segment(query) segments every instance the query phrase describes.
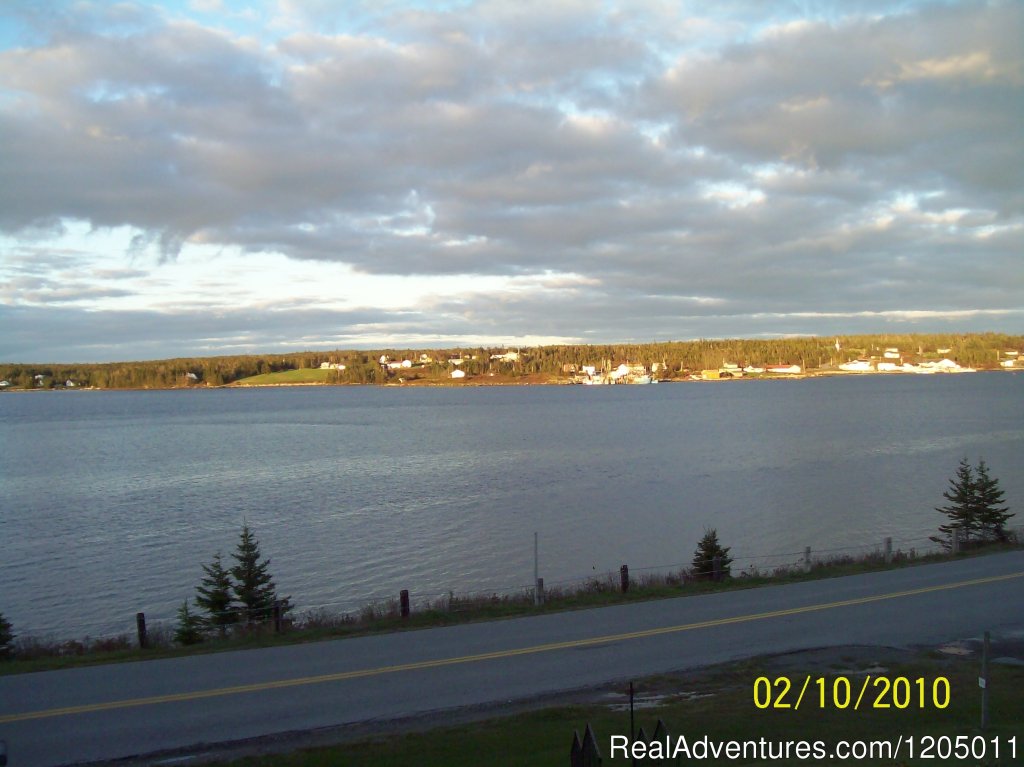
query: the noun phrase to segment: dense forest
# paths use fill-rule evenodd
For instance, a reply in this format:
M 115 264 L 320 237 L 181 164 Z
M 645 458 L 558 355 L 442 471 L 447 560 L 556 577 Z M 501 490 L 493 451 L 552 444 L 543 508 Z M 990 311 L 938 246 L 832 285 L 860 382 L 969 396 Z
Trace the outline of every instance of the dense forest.
M 566 379 L 572 366 L 592 365 L 607 369 L 624 362 L 649 366 L 659 363 L 662 378 L 678 378 L 727 363 L 746 365 L 798 364 L 806 371 L 826 371 L 857 357 L 879 357 L 886 348 L 898 348 L 905 359 L 917 361 L 947 357 L 966 367 L 995 370 L 1007 350 L 1024 352 L 1024 335 L 987 334 L 900 334 L 753 340 L 737 339 L 639 344 L 569 345 L 521 348 L 518 360 L 491 359 L 509 350 L 500 347 L 310 351 L 282 354 L 185 358 L 167 360 L 84 364 L 0 363 L 0 381 L 6 381 L 5 389 L 65 388 L 69 381 L 75 387 L 118 388 L 175 388 L 223 386 L 260 374 L 320 367 L 323 362 L 345 367 L 331 371 L 325 382 L 343 384 L 379 384 L 398 381 L 448 380 L 452 358 L 459 358 L 468 378 L 492 374 L 500 378 L 547 377 L 552 380 Z M 391 370 L 379 363 L 382 356 L 392 360 L 411 360 L 415 365 L 411 368 Z

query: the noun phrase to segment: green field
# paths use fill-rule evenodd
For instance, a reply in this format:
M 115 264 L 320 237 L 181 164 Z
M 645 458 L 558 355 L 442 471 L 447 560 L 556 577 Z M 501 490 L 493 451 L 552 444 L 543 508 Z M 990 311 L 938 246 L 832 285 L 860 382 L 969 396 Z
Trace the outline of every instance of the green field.
M 335 381 L 337 375 L 336 371 L 325 369 L 302 368 L 291 370 L 259 375 L 238 380 L 234 385 L 275 385 L 298 384 L 321 384 Z

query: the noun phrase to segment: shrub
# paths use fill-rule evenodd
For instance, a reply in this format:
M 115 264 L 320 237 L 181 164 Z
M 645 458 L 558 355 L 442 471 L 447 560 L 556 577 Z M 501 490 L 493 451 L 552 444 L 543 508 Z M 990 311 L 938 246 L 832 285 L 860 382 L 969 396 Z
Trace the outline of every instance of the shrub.
M 11 623 L 0 612 L 0 659 L 11 657 L 13 653 L 13 641 L 15 637 Z
M 731 576 L 731 566 L 732 558 L 728 556 L 729 547 L 722 547 L 717 538 L 717 531 L 713 528 L 705 529 L 705 534 L 697 545 L 692 564 L 692 574 L 695 579 L 702 580 L 720 580 Z M 716 558 L 718 565 L 716 569 Z

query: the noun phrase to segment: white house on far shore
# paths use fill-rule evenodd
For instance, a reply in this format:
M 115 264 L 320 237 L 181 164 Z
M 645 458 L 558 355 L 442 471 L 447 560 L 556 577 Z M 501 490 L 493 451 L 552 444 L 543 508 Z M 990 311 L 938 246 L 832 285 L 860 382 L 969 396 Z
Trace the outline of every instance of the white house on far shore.
M 466 377 L 466 372 L 460 368 L 457 368 L 451 371 L 451 378 L 456 379 L 461 379 Z

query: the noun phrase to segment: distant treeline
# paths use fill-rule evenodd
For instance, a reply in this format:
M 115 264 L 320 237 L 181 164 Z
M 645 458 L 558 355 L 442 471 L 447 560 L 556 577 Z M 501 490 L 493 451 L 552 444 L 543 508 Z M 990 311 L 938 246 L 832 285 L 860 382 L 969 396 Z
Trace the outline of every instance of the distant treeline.
M 464 360 L 460 366 L 470 376 L 493 373 L 514 378 L 535 375 L 563 376 L 571 365 L 613 366 L 625 362 L 649 365 L 661 363 L 666 377 L 681 377 L 704 369 L 717 368 L 727 362 L 743 365 L 797 364 L 806 370 L 826 369 L 858 357 L 880 356 L 886 348 L 898 348 L 907 360 L 951 358 L 963 366 L 994 370 L 1006 350 L 1024 351 L 1024 335 L 986 334 L 897 334 L 752 340 L 738 339 L 638 344 L 568 345 L 522 348 L 518 362 L 490 359 L 510 349 L 504 347 L 311 351 L 283 354 L 184 358 L 166 360 L 87 364 L 30 364 L 0 363 L 0 381 L 8 381 L 8 388 L 63 388 L 69 380 L 77 387 L 120 388 L 179 388 L 226 385 L 255 375 L 306 368 L 319 368 L 324 362 L 346 366 L 344 370 L 332 370 L 328 382 L 360 384 L 382 383 L 402 376 L 405 380 L 446 378 L 452 367 L 448 360 L 456 356 Z M 382 369 L 379 359 L 383 354 L 393 360 L 409 359 L 417 366 L 399 371 Z

